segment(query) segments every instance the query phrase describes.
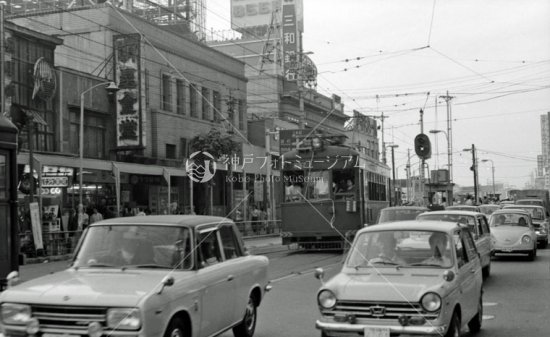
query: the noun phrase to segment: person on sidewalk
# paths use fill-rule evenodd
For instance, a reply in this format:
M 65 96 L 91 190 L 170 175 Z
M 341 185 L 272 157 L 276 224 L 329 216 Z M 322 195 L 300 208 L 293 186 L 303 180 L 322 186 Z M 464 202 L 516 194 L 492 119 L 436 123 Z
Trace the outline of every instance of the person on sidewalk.
M 98 209 L 94 207 L 93 209 L 93 213 L 90 218 L 90 224 L 92 224 L 99 221 L 103 220 L 103 216 L 102 215 L 98 210 Z

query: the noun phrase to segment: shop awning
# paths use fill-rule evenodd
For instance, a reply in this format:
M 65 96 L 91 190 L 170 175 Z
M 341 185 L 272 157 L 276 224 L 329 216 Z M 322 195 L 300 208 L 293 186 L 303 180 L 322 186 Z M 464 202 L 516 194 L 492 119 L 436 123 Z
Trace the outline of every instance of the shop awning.
M 148 175 L 156 175 L 163 176 L 165 171 L 171 176 L 178 176 L 183 177 L 188 175 L 184 169 L 172 167 L 167 167 L 130 163 L 84 158 L 82 162 L 83 168 L 108 171 L 112 171 L 113 165 L 116 165 L 121 173 L 139 174 Z M 60 166 L 73 167 L 77 168 L 80 166 L 80 162 L 79 158 L 67 156 L 55 155 L 34 154 L 35 159 L 43 165 Z M 17 158 L 18 164 L 29 164 L 29 153 L 20 153 Z

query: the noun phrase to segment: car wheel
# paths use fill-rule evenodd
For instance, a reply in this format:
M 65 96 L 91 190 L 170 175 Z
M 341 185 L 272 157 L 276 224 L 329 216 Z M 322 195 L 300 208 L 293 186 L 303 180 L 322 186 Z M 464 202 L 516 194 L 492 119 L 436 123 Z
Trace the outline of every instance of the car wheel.
M 452 317 L 446 335 L 445 333 L 445 337 L 460 337 L 461 333 L 460 331 L 461 327 L 460 317 L 457 310 L 455 310 Z
M 241 323 L 233 328 L 233 333 L 235 337 L 252 337 L 254 333 L 257 319 L 257 307 L 256 302 L 252 296 L 249 297 L 245 312 L 245 314 Z
M 183 321 L 178 317 L 174 317 L 170 322 L 169 326 L 164 335 L 164 337 L 184 337 L 185 335 L 184 336 L 185 327 Z
M 487 266 L 482 269 L 482 275 L 484 279 L 488 278 L 490 274 L 491 265 L 490 262 Z
M 536 256 L 536 248 L 535 248 L 528 254 L 528 258 L 530 261 L 534 261 Z
M 468 323 L 468 327 L 471 333 L 476 333 L 480 331 L 481 330 L 483 315 L 483 304 L 482 297 L 481 295 L 479 301 L 478 305 L 478 309 L 477 313 Z

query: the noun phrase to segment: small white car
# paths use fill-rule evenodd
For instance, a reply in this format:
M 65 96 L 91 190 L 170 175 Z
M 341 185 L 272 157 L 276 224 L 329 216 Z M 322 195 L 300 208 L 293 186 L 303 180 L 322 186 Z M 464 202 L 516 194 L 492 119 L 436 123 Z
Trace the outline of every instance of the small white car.
M 252 337 L 256 328 L 257 309 L 269 287 L 267 277 L 268 258 L 261 256 L 252 256 L 245 251 L 242 240 L 234 223 L 229 219 L 217 217 L 174 215 L 170 216 L 143 216 L 109 219 L 92 224 L 85 230 L 70 269 L 35 279 L 10 287 L 0 294 L 1 321 L 0 330 L 7 336 L 74 337 L 86 336 L 95 337 L 107 336 L 144 337 L 156 336 L 173 337 L 208 337 L 233 328 L 235 337 Z
M 480 255 L 484 278 L 486 278 L 490 275 L 492 247 L 491 233 L 487 218 L 484 214 L 477 212 L 451 210 L 445 209 L 447 210 L 424 213 L 417 217 L 418 220 L 425 220 L 459 222 L 468 225 L 472 232 L 476 245 L 477 250 Z
M 483 310 L 482 295 L 482 274 L 480 261 L 470 229 L 466 226 L 456 223 L 432 221 L 404 221 L 366 227 L 357 233 L 340 273 L 323 284 L 316 295 L 321 317 L 316 322 L 316 328 L 321 330 L 321 337 L 342 336 L 388 337 L 398 334 L 431 335 L 450 337 L 460 336 L 462 328 L 467 324 L 471 334 L 481 330 Z M 315 271 L 315 277 L 323 280 L 324 271 L 320 268 Z
M 531 218 L 530 214 L 523 210 L 512 208 L 507 208 L 493 212 L 491 216 L 490 223 L 493 245 L 493 254 L 527 254 L 530 260 L 534 260 L 537 254 L 537 236 Z

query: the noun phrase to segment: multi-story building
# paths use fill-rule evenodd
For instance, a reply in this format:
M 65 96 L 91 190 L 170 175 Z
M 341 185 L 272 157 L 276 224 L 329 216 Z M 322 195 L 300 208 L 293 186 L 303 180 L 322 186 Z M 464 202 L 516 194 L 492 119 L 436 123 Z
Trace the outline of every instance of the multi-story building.
M 354 113 L 353 117 L 346 127 L 346 134 L 348 138 L 348 144 L 354 147 L 358 151 L 375 160 L 379 160 L 379 141 L 377 135 L 377 123 L 375 119 L 360 113 L 360 112 L 354 110 L 353 113 Z
M 194 206 L 197 213 L 206 212 L 225 215 L 230 201 L 226 199 L 227 185 L 223 177 L 226 169 L 222 166 L 211 185 L 209 202 L 205 202 L 197 192 L 197 184 L 191 184 L 184 166 L 190 154 L 189 144 L 194 137 L 205 134 L 214 128 L 233 135 L 235 141 L 247 144 L 246 99 L 246 79 L 242 62 L 213 49 L 168 27 L 154 23 L 128 11 L 108 5 L 98 5 L 78 8 L 25 12 L 8 18 L 16 24 L 50 36 L 57 36 L 56 41 L 62 42 L 48 60 L 55 68 L 57 83 L 55 96 L 51 101 L 51 116 L 44 118 L 48 125 L 37 144 L 35 157 L 43 167 L 54 167 L 62 171 L 72 172 L 73 183 L 64 187 L 56 202 L 64 212 L 78 204 L 83 193 L 83 203 L 90 205 L 106 204 L 113 211 L 124 207 L 149 209 L 153 213 L 173 212 L 176 208 L 190 213 Z M 110 98 L 104 89 L 111 80 L 118 86 L 118 93 Z M 29 164 L 28 147 L 24 147 L 18 159 L 22 164 Z M 83 126 L 83 161 L 80 157 L 80 126 Z M 32 87 L 33 80 L 27 76 L 23 85 Z M 81 164 L 83 184 L 79 184 Z

